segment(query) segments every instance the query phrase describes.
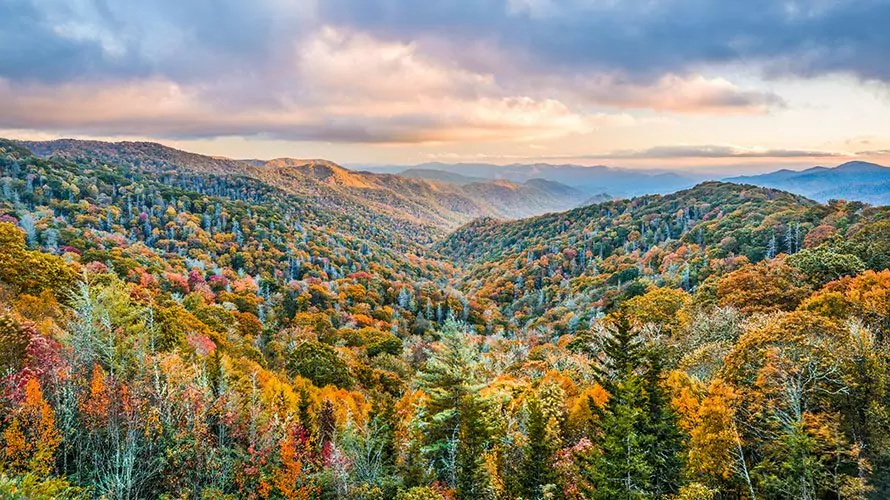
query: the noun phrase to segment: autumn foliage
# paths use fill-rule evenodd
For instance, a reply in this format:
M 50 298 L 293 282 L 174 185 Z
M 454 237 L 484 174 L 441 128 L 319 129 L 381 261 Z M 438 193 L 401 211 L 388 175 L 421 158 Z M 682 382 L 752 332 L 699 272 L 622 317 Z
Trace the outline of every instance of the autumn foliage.
M 711 182 L 676 194 L 617 200 L 524 221 L 478 220 L 447 236 L 420 224 L 401 224 L 390 215 L 327 199 L 322 185 L 311 198 L 295 197 L 281 186 L 307 181 L 298 172 L 277 169 L 275 182 L 211 171 L 176 157 L 158 157 L 147 144 L 89 148 L 64 158 L 38 158 L 17 144 L 0 140 L 0 496 L 13 498 L 504 499 L 661 498 L 670 499 L 888 498 L 890 492 L 890 271 L 886 257 L 890 209 L 843 203 L 821 205 L 783 192 Z

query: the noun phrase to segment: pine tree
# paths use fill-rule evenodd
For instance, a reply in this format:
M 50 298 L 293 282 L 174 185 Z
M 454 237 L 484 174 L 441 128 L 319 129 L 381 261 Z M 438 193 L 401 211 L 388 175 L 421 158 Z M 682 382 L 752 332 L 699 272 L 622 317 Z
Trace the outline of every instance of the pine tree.
M 585 474 L 594 488 L 590 496 L 597 499 L 622 499 L 651 498 L 653 491 L 653 481 L 654 469 L 649 462 L 650 448 L 656 445 L 651 436 L 646 434 L 648 419 L 643 382 L 637 374 L 631 374 L 614 384 L 602 421 L 602 433 L 597 439 L 598 449 L 586 465 Z
M 523 451 L 524 460 L 523 469 L 523 487 L 527 498 L 533 499 L 542 497 L 544 485 L 555 483 L 555 475 L 551 463 L 553 454 L 557 449 L 548 438 L 548 422 L 540 400 L 536 397 L 531 397 L 526 404 L 527 418 L 526 426 L 527 436 L 527 443 Z
M 648 354 L 648 366 L 643 379 L 648 416 L 648 426 L 646 430 L 655 445 L 650 448 L 649 462 L 652 467 L 652 480 L 654 493 L 658 498 L 678 491 L 683 463 L 683 451 L 684 437 L 680 430 L 677 415 L 671 404 L 670 397 L 663 385 L 664 371 L 662 367 L 661 353 L 650 350 Z
M 488 439 L 484 416 L 487 401 L 478 394 L 483 385 L 479 383 L 478 366 L 478 352 L 470 346 L 460 324 L 449 319 L 442 328 L 439 348 L 428 361 L 424 370 L 419 373 L 420 382 L 427 395 L 421 424 L 425 441 L 422 451 L 439 480 L 457 489 L 463 498 L 482 498 L 483 481 L 482 455 Z
M 604 410 L 592 407 L 600 416 L 603 430 L 596 438 L 599 450 L 585 463 L 585 474 L 594 488 L 590 493 L 594 498 L 623 499 L 664 497 L 676 492 L 679 486 L 680 461 L 678 457 L 682 449 L 682 442 L 668 396 L 661 386 L 663 376 L 659 357 L 654 352 L 647 352 L 626 311 L 620 309 L 612 316 L 609 332 L 603 340 L 602 360 L 596 370 L 598 382 L 609 392 L 610 397 Z
M 468 394 L 462 398 L 460 420 L 456 453 L 457 479 L 457 491 L 460 498 L 471 499 L 480 499 L 493 498 L 485 465 L 485 458 L 484 453 L 488 447 L 490 432 L 487 422 L 488 401 L 477 394 Z
M 642 342 L 632 324 L 630 315 L 623 309 L 618 309 L 608 320 L 607 333 L 602 340 L 602 352 L 603 356 L 598 365 L 594 367 L 598 383 L 612 395 L 619 382 L 629 377 L 642 365 L 644 356 L 642 349 Z

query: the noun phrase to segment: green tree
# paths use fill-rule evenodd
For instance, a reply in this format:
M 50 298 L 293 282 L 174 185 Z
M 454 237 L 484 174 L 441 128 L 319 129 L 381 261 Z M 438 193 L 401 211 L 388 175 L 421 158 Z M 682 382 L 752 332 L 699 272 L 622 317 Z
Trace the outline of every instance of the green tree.
M 487 445 L 488 439 L 484 413 L 489 402 L 478 393 L 483 386 L 479 370 L 479 355 L 477 350 L 471 346 L 462 325 L 448 319 L 439 333 L 440 339 L 438 346 L 419 375 L 420 385 L 427 395 L 421 417 L 421 425 L 425 442 L 422 451 L 439 480 L 457 489 L 462 498 L 483 498 L 485 485 L 482 453 Z
M 554 484 L 556 479 L 551 462 L 553 454 L 556 450 L 553 443 L 548 440 L 547 418 L 537 397 L 531 397 L 526 404 L 527 418 L 526 426 L 527 430 L 527 443 L 524 449 L 523 480 L 523 485 L 526 497 L 531 498 L 541 498 L 543 493 L 543 486 L 550 484 Z
M 814 286 L 820 286 L 845 276 L 855 275 L 862 272 L 866 269 L 865 263 L 855 255 L 836 252 L 824 246 L 813 249 L 805 249 L 786 258 L 786 263 L 802 271 Z
M 662 355 L 657 349 L 650 349 L 647 368 L 643 377 L 648 425 L 646 431 L 654 443 L 650 450 L 648 461 L 652 468 L 653 493 L 658 497 L 668 496 L 677 492 L 681 485 L 680 477 L 683 466 L 684 436 L 678 424 L 678 417 L 672 405 L 664 384 L 665 371 L 662 362 Z
M 680 467 L 679 455 L 682 450 L 681 436 L 676 429 L 676 417 L 670 407 L 669 399 L 662 386 L 662 368 L 657 353 L 647 352 L 626 311 L 618 310 L 609 320 L 610 324 L 604 339 L 600 364 L 596 368 L 598 382 L 609 392 L 610 397 L 603 411 L 592 405 L 592 410 L 601 414 L 602 430 L 595 440 L 599 448 L 586 460 L 585 474 L 593 487 L 593 498 L 622 499 L 665 497 L 678 492 Z
M 329 385 L 347 388 L 352 387 L 353 379 L 345 362 L 341 360 L 332 346 L 308 339 L 296 347 L 287 359 L 287 369 L 290 376 L 300 375 L 310 380 L 318 387 Z

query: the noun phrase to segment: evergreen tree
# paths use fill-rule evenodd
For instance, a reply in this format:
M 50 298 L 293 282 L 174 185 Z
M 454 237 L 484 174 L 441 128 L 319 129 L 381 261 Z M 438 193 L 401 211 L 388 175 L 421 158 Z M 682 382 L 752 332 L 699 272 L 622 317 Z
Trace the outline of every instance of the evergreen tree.
M 643 363 L 644 355 L 642 341 L 633 327 L 630 315 L 623 309 L 618 309 L 607 320 L 607 331 L 602 340 L 601 352 L 602 356 L 598 365 L 594 367 L 598 383 L 611 394 L 615 393 L 620 382 L 632 376 Z
M 649 424 L 646 412 L 645 392 L 641 378 L 635 374 L 631 374 L 614 384 L 607 407 L 602 418 L 602 434 L 596 438 L 598 449 L 585 465 L 585 474 L 593 489 L 590 493 L 591 498 L 602 499 L 626 499 L 649 498 L 653 496 L 653 481 L 654 469 L 649 460 L 651 447 L 658 445 L 645 431 Z
M 457 470 L 456 478 L 457 482 L 456 487 L 459 498 L 472 499 L 479 499 L 494 498 L 490 486 L 487 472 L 484 467 L 484 453 L 488 447 L 491 432 L 487 424 L 488 401 L 477 394 L 467 394 L 462 399 L 460 406 L 460 426 L 458 434 L 457 449 L 455 454 Z
M 599 450 L 585 462 L 585 474 L 593 486 L 592 497 L 607 499 L 661 498 L 677 492 L 681 467 L 679 457 L 682 447 L 682 442 L 668 396 L 661 385 L 663 375 L 659 356 L 653 352 L 647 352 L 626 311 L 620 308 L 611 318 L 608 333 L 603 340 L 602 358 L 596 370 L 598 382 L 609 392 L 610 397 L 604 410 L 592 407 L 601 416 L 602 432 L 596 439 Z
M 556 450 L 548 439 L 547 419 L 538 398 L 532 397 L 526 404 L 527 417 L 526 430 L 528 440 L 524 450 L 523 485 L 526 497 L 532 499 L 541 498 L 543 494 L 543 486 L 555 483 L 555 474 L 551 463 L 553 454 Z
M 484 476 L 482 458 L 488 439 L 484 415 L 488 402 L 478 394 L 483 385 L 479 383 L 479 356 L 477 350 L 470 346 L 460 324 L 449 319 L 444 325 L 440 333 L 440 347 L 427 362 L 425 369 L 419 373 L 420 384 L 427 394 L 421 425 L 425 441 L 422 451 L 437 479 L 457 489 L 462 498 L 483 498 Z
M 652 468 L 652 483 L 655 496 L 660 497 L 676 493 L 680 486 L 680 476 L 683 466 L 684 437 L 678 424 L 678 417 L 671 404 L 670 397 L 663 385 L 664 371 L 662 367 L 662 353 L 651 349 L 647 356 L 649 365 L 643 377 L 648 423 L 647 432 L 656 446 L 651 446 L 648 461 Z

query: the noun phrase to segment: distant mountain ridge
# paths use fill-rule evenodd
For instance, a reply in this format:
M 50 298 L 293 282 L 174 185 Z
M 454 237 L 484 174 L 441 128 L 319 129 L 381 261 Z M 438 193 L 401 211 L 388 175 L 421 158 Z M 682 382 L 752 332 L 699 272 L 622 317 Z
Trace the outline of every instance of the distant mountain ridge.
M 365 224 L 373 223 L 410 237 L 421 243 L 427 243 L 476 218 L 485 216 L 507 219 L 519 218 L 570 209 L 580 205 L 588 198 L 588 194 L 565 185 L 544 181 L 520 183 L 511 181 L 482 179 L 478 182 L 459 184 L 438 180 L 350 170 L 328 160 L 283 158 L 268 160 L 237 160 L 190 153 L 151 142 L 109 142 L 66 139 L 54 141 L 36 142 L 25 141 L 19 142 L 38 156 L 49 157 L 54 156 L 126 165 L 149 172 L 185 171 L 250 177 L 266 182 L 293 195 L 309 199 L 324 209 L 343 212 L 356 217 Z
M 819 166 L 800 171 L 782 170 L 760 175 L 731 177 L 723 180 L 729 182 L 754 185 L 779 189 L 802 195 L 823 202 L 833 199 L 842 199 L 850 201 L 859 201 L 875 205 L 890 205 L 890 168 L 870 162 L 852 161 L 832 168 Z
M 477 182 L 484 182 L 490 179 L 482 177 L 469 176 L 441 170 L 418 168 L 410 168 L 401 172 L 392 172 L 398 175 L 411 178 L 415 178 L 431 180 L 437 180 L 462 185 Z
M 504 179 L 520 183 L 537 178 L 560 183 L 593 194 L 605 192 L 617 197 L 630 197 L 645 194 L 665 194 L 691 187 L 707 178 L 691 174 L 682 174 L 660 170 L 641 170 L 601 166 L 587 166 L 568 164 L 551 164 L 545 163 L 498 165 L 482 163 L 425 163 L 414 166 L 379 166 L 359 167 L 370 171 L 400 174 L 407 172 L 411 175 L 472 177 L 488 179 Z

